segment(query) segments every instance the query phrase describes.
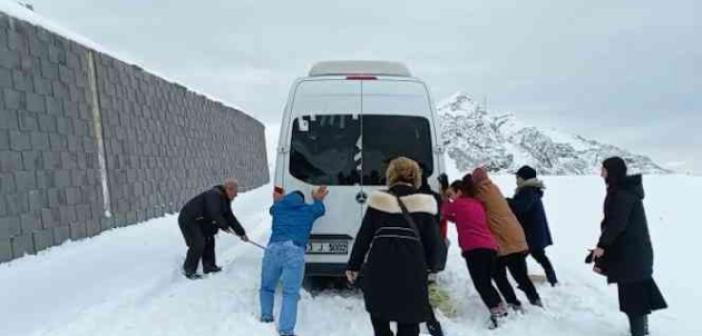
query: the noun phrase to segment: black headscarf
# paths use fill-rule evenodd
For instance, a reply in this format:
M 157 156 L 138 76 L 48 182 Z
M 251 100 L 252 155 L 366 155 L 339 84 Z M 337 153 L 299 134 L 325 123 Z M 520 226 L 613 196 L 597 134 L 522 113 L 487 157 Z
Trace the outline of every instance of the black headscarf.
M 606 169 L 607 173 L 606 183 L 611 187 L 619 185 L 625 181 L 627 176 L 627 169 L 626 162 L 620 157 L 611 157 L 603 161 L 602 166 Z

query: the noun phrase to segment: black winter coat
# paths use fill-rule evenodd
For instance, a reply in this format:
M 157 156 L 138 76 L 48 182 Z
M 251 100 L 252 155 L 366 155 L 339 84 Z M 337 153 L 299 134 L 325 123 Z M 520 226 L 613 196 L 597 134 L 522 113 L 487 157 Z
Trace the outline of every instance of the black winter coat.
M 543 194 L 543 186 L 539 181 L 522 187 L 517 191 L 513 198 L 508 200 L 511 209 L 518 219 L 524 230 L 527 242 L 530 250 L 541 250 L 553 244 L 552 238 L 542 200 Z
M 431 310 L 428 300 L 427 278 L 429 270 L 435 270 L 438 263 L 438 248 L 441 242 L 435 217 L 438 207 L 433 196 L 419 193 L 411 186 L 397 185 L 390 189 L 391 193 L 399 196 L 405 204 L 419 231 L 421 242 L 404 217 L 395 196 L 385 191 L 378 191 L 371 195 L 367 210 L 353 246 L 347 270 L 360 271 L 363 264 L 363 277 L 361 285 L 363 289 L 366 307 L 371 316 L 379 319 L 404 323 L 419 323 L 428 320 L 431 315 Z
M 223 186 L 216 186 L 200 194 L 189 201 L 185 205 L 181 210 L 180 216 L 185 216 L 193 225 L 200 225 L 205 235 L 215 235 L 219 229 L 227 230 L 230 228 L 234 230 L 236 234 L 240 236 L 245 235 L 245 231 L 237 219 L 233 214 L 231 208 L 231 202 L 226 195 Z
M 644 192 L 641 175 L 628 176 L 624 181 L 617 185 L 609 186 L 604 205 L 604 219 L 601 225 L 602 232 L 599 240 L 598 247 L 603 248 L 605 252 L 602 262 L 605 267 L 609 283 L 625 283 L 645 280 L 652 277 L 653 269 L 653 251 L 643 204 Z

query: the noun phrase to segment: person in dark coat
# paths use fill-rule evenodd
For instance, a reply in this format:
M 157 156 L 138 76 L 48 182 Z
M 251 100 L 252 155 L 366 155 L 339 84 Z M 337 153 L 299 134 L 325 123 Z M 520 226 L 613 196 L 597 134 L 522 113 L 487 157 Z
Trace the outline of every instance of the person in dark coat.
M 421 182 L 421 173 L 416 162 L 402 157 L 394 160 L 390 163 L 387 172 L 388 190 L 374 192 L 369 199 L 368 207 L 355 241 L 347 267 L 346 275 L 350 283 L 355 283 L 363 266 L 364 271 L 361 286 L 363 290 L 366 308 L 370 315 L 374 331 L 376 336 L 384 336 L 393 335 L 390 326 L 391 320 L 398 323 L 397 336 L 419 335 L 419 324 L 427 321 L 432 313 L 428 298 L 427 275 L 437 268 L 437 246 L 441 243 L 435 219 L 438 211 L 437 204 L 433 196 L 420 193 L 417 190 Z M 408 211 L 406 216 L 403 207 Z
M 448 248 L 450 243 L 447 237 L 447 221 L 441 218 L 441 216 L 438 211 L 435 219 L 438 226 L 439 235 L 443 244 L 445 244 L 439 248 L 437 271 L 444 271 L 447 261 Z M 437 203 L 439 210 L 442 203 L 442 196 L 438 193 L 431 189 L 428 181 L 428 177 L 424 174 L 425 168 L 422 164 L 419 164 L 421 172 L 422 172 L 421 185 L 418 190 L 420 193 L 432 196 Z M 437 319 L 432 306 L 432 314 L 426 323 L 427 328 L 431 336 L 444 336 L 443 329 L 439 320 Z M 436 286 L 436 273 L 434 273 L 429 275 L 429 286 Z
M 201 277 L 196 272 L 201 259 L 204 273 L 212 273 L 221 271 L 221 267 L 216 265 L 215 250 L 215 241 L 214 237 L 220 229 L 238 236 L 244 241 L 248 240 L 244 229 L 232 212 L 231 203 L 238 194 L 238 186 L 235 180 L 229 179 L 222 185 L 216 186 L 200 194 L 187 202 L 180 212 L 178 220 L 179 226 L 188 248 L 183 268 L 184 275 L 190 279 L 197 279 Z
M 517 217 L 525 232 L 530 254 L 544 269 L 548 282 L 554 287 L 558 282 L 555 271 L 550 261 L 545 252 L 545 248 L 553 244 L 552 238 L 542 200 L 544 193 L 545 186 L 541 180 L 537 179 L 537 174 L 535 170 L 528 166 L 523 166 L 516 172 L 517 185 L 517 189 L 513 198 L 508 200 L 511 209 Z
M 668 308 L 666 303 L 652 276 L 653 272 L 653 251 L 643 204 L 644 192 L 641 175 L 628 176 L 625 161 L 617 156 L 603 161 L 602 175 L 607 185 L 607 193 L 604 204 L 604 218 L 601 224 L 601 234 L 597 247 L 592 253 L 593 258 L 598 260 L 594 270 L 599 273 L 606 272 L 608 283 L 617 283 L 620 309 L 629 317 L 631 336 L 642 336 L 648 333 L 648 315 L 653 311 Z

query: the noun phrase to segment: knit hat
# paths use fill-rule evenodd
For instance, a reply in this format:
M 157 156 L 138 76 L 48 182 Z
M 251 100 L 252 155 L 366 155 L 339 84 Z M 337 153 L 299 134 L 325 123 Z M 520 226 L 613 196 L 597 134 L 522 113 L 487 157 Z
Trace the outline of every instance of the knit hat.
M 537 174 L 535 170 L 531 167 L 526 165 L 522 167 L 517 171 L 516 175 L 524 180 L 528 180 L 531 179 L 536 178 Z

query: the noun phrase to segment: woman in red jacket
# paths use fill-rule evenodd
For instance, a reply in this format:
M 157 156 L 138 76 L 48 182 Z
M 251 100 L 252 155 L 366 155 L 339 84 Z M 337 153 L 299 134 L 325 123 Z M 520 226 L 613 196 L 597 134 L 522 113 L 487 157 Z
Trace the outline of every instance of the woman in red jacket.
M 471 278 L 478 293 L 490 312 L 490 328 L 497 328 L 499 318 L 508 315 L 503 302 L 492 282 L 492 277 L 495 270 L 497 259 L 497 243 L 488 226 L 484 207 L 481 202 L 474 198 L 475 190 L 471 182 L 454 181 L 444 193 L 447 198 L 442 207 L 442 217 L 456 224 L 458 235 L 459 245 L 462 251 L 462 255 L 466 261 Z M 470 177 L 462 181 L 471 181 Z

